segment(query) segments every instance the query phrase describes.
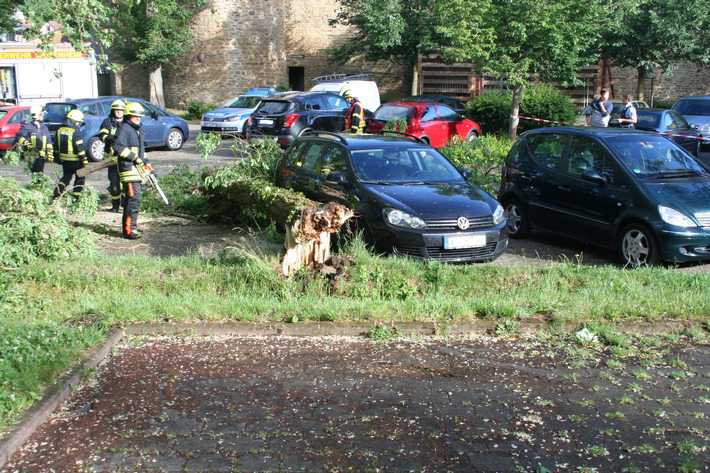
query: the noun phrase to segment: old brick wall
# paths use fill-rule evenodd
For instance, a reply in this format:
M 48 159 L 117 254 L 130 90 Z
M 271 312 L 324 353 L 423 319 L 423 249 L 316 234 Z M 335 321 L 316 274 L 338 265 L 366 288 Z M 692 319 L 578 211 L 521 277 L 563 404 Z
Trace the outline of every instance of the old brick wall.
M 114 83 L 115 95 L 121 95 L 130 97 L 149 98 L 149 89 L 148 72 L 146 68 L 139 64 L 126 64 L 124 65 L 119 65 L 114 75 Z
M 659 70 L 653 74 L 653 88 L 654 98 L 666 102 L 671 102 L 682 96 L 691 95 L 710 95 L 710 68 L 695 64 L 684 62 L 674 64 L 671 71 L 667 72 Z M 632 68 L 614 68 L 612 70 L 612 79 L 614 83 L 614 92 L 616 97 L 620 98 L 627 94 L 636 95 L 637 79 L 637 71 Z M 646 79 L 645 98 L 650 104 L 652 82 L 650 74 Z

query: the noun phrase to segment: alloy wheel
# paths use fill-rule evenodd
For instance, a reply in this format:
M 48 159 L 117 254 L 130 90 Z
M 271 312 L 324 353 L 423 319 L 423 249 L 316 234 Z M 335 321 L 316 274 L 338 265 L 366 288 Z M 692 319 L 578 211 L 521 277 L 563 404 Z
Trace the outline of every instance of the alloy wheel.
M 182 145 L 183 137 L 182 133 L 178 130 L 172 130 L 168 136 L 168 146 L 171 150 L 175 150 L 179 149 Z
M 630 228 L 625 234 L 622 241 L 622 252 L 625 263 L 633 267 L 640 267 L 648 264 L 651 251 L 651 244 L 647 235 L 639 229 L 635 228 Z
M 509 203 L 506 207 L 507 219 L 508 225 L 508 229 L 511 234 L 516 234 L 520 231 L 522 224 L 523 219 L 521 210 L 516 203 Z
M 99 161 L 103 159 L 104 151 L 104 144 L 100 139 L 95 139 L 91 144 L 91 155 L 94 160 Z

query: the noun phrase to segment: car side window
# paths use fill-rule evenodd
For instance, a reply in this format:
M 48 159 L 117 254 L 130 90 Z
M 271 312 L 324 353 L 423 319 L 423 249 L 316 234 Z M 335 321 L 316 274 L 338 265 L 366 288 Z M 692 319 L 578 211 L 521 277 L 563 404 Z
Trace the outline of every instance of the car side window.
M 663 115 L 661 127 L 664 129 L 672 130 L 676 128 L 673 118 L 670 114 L 667 113 L 663 114 Z
M 670 117 L 673 123 L 673 128 L 676 129 L 683 129 L 688 128 L 688 125 L 685 119 L 674 111 L 669 111 L 668 114 Z
M 576 177 L 580 177 L 587 171 L 593 170 L 601 174 L 604 170 L 604 161 L 607 153 L 603 147 L 596 141 L 587 137 L 576 136 L 572 138 L 572 143 L 570 149 L 566 172 L 571 175 Z
M 568 141 L 568 137 L 564 135 L 548 133 L 529 136 L 527 141 L 531 156 L 541 166 L 549 170 L 560 170 L 562 158 Z
M 348 109 L 348 104 L 342 97 L 334 95 L 328 95 L 324 97 L 326 104 L 326 110 L 333 110 L 342 111 Z
M 516 141 L 509 151 L 508 156 L 508 163 L 513 166 L 519 166 L 522 162 L 520 154 L 520 141 Z
M 320 163 L 320 172 L 325 175 L 326 175 L 332 172 L 338 172 L 344 174 L 347 172 L 346 155 L 346 150 L 337 145 L 328 145 L 323 152 Z
M 23 110 L 17 112 L 11 117 L 10 118 L 7 123 L 12 124 L 18 123 L 22 123 L 26 121 L 25 119 L 28 114 Z
M 288 151 L 286 158 L 286 162 L 290 165 L 300 167 L 302 166 L 302 158 L 303 150 L 307 143 L 302 142 L 298 142 L 291 146 Z
M 314 142 L 312 143 L 308 143 L 305 148 L 303 154 L 302 165 L 303 169 L 313 172 L 316 172 L 319 161 L 324 145 L 325 144 L 319 143 Z
M 427 122 L 431 121 L 436 120 L 437 116 L 436 109 L 434 106 L 430 106 L 425 112 L 421 118 L 421 122 Z
M 305 100 L 305 106 L 306 110 L 319 110 L 323 109 L 323 105 L 321 102 L 321 97 L 319 96 L 310 96 L 312 97 L 307 97 Z
M 624 173 L 620 166 L 611 156 L 607 154 L 604 160 L 603 171 L 602 169 L 601 175 L 606 178 L 608 183 L 620 187 L 626 187 L 627 181 Z
M 437 105 L 438 118 L 441 120 L 448 121 L 457 121 L 459 117 L 457 113 L 453 110 L 447 106 L 443 105 Z

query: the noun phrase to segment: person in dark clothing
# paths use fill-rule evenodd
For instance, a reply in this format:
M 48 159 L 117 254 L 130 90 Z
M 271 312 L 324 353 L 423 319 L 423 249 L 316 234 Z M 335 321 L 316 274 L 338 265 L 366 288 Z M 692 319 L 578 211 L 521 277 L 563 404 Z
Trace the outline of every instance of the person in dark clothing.
M 53 198 L 56 199 L 62 195 L 74 178 L 74 186 L 72 194 L 75 198 L 79 197 L 83 189 L 85 182 L 85 177 L 78 177 L 76 174 L 77 171 L 88 164 L 83 141 L 79 136 L 79 130 L 84 121 L 84 115 L 80 110 L 74 109 L 69 111 L 66 117 L 66 125 L 57 129 L 55 141 L 57 153 L 62 165 L 63 174 L 55 189 Z
M 128 102 L 125 108 L 125 119 L 121 125 L 113 145 L 113 149 L 118 159 L 118 168 L 122 191 L 122 197 L 124 206 L 122 224 L 122 234 L 124 238 L 133 240 L 141 237 L 137 229 L 138 216 L 140 208 L 142 189 L 142 173 L 153 171 L 151 165 L 145 161 L 144 131 L 141 125 L 141 119 L 144 115 L 144 110 L 141 104 L 136 102 Z
M 609 93 L 607 89 L 601 89 L 599 98 L 595 99 L 591 104 L 592 112 L 591 125 L 597 127 L 607 127 L 611 118 L 611 114 L 613 110 L 613 104 L 609 98 Z
M 625 100 L 624 108 L 618 120 L 621 127 L 628 128 L 634 128 L 637 122 L 637 111 L 633 103 L 633 95 L 626 95 Z
M 110 115 L 102 122 L 99 133 L 99 137 L 104 144 L 104 158 L 116 162 L 108 167 L 108 177 L 109 185 L 108 189 L 111 197 L 112 205 L 111 211 L 119 213 L 121 200 L 121 187 L 120 183 L 117 159 L 113 149 L 113 145 L 122 122 L 126 105 L 123 100 L 118 99 L 112 103 Z
M 41 106 L 33 106 L 30 110 L 32 121 L 23 125 L 17 135 L 15 143 L 21 151 L 24 159 L 31 163 L 31 173 L 44 173 L 45 161 L 53 162 L 53 147 L 51 135 L 47 127 L 43 122 L 43 112 Z
M 366 123 L 365 120 L 365 110 L 363 106 L 356 97 L 355 98 L 350 90 L 346 89 L 342 94 L 345 99 L 350 105 L 350 106 L 345 115 L 345 131 L 354 134 L 360 134 L 364 133 Z

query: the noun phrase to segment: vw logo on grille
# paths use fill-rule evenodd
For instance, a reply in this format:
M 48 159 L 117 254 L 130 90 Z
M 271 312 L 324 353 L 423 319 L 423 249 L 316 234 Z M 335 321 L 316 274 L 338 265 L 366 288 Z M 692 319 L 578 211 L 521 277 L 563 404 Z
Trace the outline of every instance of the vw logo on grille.
M 459 217 L 457 220 L 457 225 L 461 230 L 465 230 L 469 228 L 470 224 L 469 220 L 465 217 Z

